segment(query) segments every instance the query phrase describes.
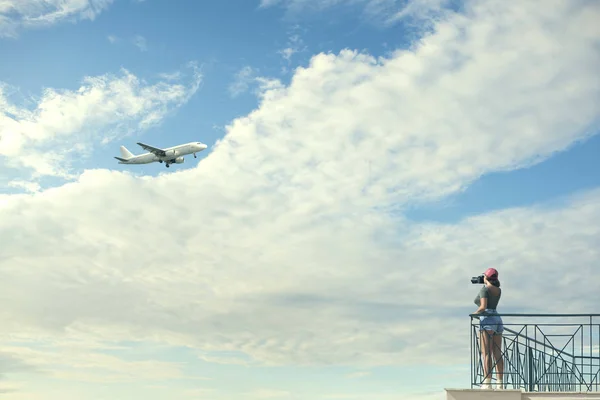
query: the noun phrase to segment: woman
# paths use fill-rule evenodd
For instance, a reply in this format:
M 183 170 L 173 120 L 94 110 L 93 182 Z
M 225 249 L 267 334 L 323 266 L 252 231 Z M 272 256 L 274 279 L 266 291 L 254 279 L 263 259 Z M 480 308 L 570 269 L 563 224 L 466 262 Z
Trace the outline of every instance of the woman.
M 498 271 L 493 268 L 489 268 L 483 273 L 484 284 L 475 300 L 475 304 L 479 306 L 475 313 L 476 314 L 485 312 L 485 316 L 480 317 L 480 339 L 484 370 L 484 380 L 483 389 L 491 389 L 491 373 L 492 365 L 491 352 L 496 363 L 496 372 L 498 383 L 498 388 L 503 388 L 503 361 L 501 353 L 502 347 L 502 335 L 504 328 L 502 319 L 497 313 L 496 309 L 500 299 L 501 295 L 500 283 L 498 279 Z

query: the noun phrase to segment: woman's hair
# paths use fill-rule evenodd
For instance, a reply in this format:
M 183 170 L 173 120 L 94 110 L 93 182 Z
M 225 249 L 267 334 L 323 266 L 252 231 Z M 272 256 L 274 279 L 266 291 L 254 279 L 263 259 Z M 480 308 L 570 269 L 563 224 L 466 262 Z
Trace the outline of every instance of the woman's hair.
M 488 277 L 488 280 L 493 286 L 500 287 L 500 282 L 497 278 L 493 279 L 495 278 L 489 279 Z

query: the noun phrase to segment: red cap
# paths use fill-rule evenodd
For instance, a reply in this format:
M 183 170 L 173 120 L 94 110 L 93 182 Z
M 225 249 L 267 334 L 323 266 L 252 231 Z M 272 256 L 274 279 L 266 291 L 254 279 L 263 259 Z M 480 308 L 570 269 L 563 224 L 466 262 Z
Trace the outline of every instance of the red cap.
M 496 269 L 492 268 L 488 268 L 484 273 L 487 277 L 488 279 L 491 278 L 498 278 L 498 272 Z

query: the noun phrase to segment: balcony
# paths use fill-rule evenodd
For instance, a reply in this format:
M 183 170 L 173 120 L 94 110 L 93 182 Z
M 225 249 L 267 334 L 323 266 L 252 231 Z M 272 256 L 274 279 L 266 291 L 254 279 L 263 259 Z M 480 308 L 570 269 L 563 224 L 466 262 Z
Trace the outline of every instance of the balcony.
M 505 325 L 501 347 L 491 348 L 490 366 L 492 390 L 482 388 L 484 377 L 484 360 L 482 356 L 482 342 L 479 331 L 479 315 L 471 314 L 470 340 L 471 356 L 471 389 L 447 390 L 448 399 L 471 399 L 482 398 L 531 399 L 551 396 L 554 399 L 600 398 L 600 314 L 500 314 Z M 503 362 L 504 375 L 502 387 L 499 387 L 497 378 L 498 362 L 493 355 L 495 351 Z M 488 345 L 493 346 L 493 341 L 488 339 Z

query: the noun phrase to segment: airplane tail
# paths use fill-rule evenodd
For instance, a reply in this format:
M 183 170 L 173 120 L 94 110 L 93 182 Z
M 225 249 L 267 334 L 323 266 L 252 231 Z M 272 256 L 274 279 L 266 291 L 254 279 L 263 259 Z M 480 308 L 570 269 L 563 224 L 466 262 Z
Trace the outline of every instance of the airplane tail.
M 134 153 L 133 155 L 125 146 L 120 146 L 120 148 L 121 158 L 126 159 L 126 160 L 130 158 L 134 157 Z

